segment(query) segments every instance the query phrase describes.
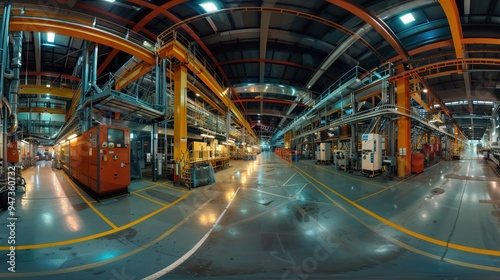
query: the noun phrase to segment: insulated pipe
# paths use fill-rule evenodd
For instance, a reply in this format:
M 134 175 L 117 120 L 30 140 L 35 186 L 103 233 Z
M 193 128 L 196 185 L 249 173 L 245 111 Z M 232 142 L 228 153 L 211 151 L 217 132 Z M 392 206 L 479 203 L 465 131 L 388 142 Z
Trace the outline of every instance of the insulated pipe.
M 5 76 L 4 75 L 6 69 L 7 61 L 9 36 L 8 35 L 9 31 L 10 17 L 12 5 L 10 0 L 6 0 L 4 3 L 4 8 L 0 30 L 0 48 L 1 52 L 0 61 L 0 96 L 2 97 L 2 101 L 10 112 L 10 107 L 6 99 L 4 102 L 4 98 L 6 95 L 3 88 Z M 1 152 L 2 160 L 2 165 L 5 169 L 7 165 L 7 119 L 10 114 L 6 111 L 3 111 L 1 116 L 2 120 L 2 132 L 1 130 L 0 135 L 2 138 L 2 154 Z M 6 172 L 3 172 L 3 176 L 6 176 Z
M 13 35 L 13 42 L 14 40 L 11 67 L 13 71 L 13 77 L 10 84 L 10 93 L 9 98 L 12 109 L 11 113 L 14 118 L 14 124 L 9 128 L 8 133 L 12 133 L 16 131 L 18 126 L 17 110 L 18 100 L 19 86 L 20 70 L 21 66 L 22 40 L 22 32 L 14 32 Z M 16 135 L 14 135 L 13 141 L 16 141 Z

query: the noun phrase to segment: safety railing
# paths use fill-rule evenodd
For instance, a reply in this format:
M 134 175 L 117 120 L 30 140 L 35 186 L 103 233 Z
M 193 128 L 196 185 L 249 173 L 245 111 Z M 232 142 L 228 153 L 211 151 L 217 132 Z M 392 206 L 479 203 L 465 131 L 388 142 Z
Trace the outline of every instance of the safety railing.
M 178 42 L 188 50 L 188 54 L 196 59 L 208 72 L 218 83 L 222 87 L 224 87 L 224 80 L 220 76 L 200 52 L 196 49 L 196 45 L 191 43 L 190 41 L 183 36 L 177 31 L 173 30 L 169 32 L 165 33 L 158 37 L 157 41 L 159 50 L 170 43 L 174 42 Z
M 95 28 L 124 39 L 144 48 L 152 52 L 156 52 L 155 45 L 156 42 L 136 32 L 115 23 L 99 18 L 91 16 L 87 14 L 81 13 L 71 10 L 64 9 L 62 5 L 57 6 L 49 5 L 25 4 L 13 4 L 12 9 L 12 18 L 20 17 L 27 18 L 34 18 L 63 22 L 67 22 L 84 26 Z

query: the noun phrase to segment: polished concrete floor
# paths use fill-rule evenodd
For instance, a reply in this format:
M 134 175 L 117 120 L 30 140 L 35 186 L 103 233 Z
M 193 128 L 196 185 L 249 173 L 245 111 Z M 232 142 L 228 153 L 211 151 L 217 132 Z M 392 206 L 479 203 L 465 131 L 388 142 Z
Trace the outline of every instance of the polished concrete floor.
M 500 179 L 488 162 L 475 154 L 471 147 L 459 161 L 443 161 L 418 174 L 401 180 L 387 181 L 381 177 L 369 178 L 340 171 L 329 165 L 317 165 L 312 161 L 285 162 L 270 152 L 260 154 L 255 161 L 232 161 L 230 167 L 216 173 L 216 183 L 189 191 L 166 180 L 152 183 L 146 179 L 133 181 L 129 188 L 130 194 L 97 202 L 72 183 L 62 171 L 51 169 L 50 162 L 43 162 L 23 172 L 28 188 L 16 192 L 15 273 L 8 272 L 8 212 L 0 211 L 0 277 L 30 279 L 187 279 L 192 278 L 215 279 L 500 279 Z

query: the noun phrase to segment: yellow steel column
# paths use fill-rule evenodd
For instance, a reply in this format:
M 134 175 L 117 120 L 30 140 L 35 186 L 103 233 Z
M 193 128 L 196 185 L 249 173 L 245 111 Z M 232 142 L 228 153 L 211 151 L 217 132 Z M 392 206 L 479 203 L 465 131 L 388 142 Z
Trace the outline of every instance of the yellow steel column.
M 404 177 L 411 173 L 411 122 L 409 118 L 405 116 L 401 116 L 401 118 L 397 121 L 398 125 L 398 139 L 397 143 L 398 149 L 399 154 L 397 162 L 398 173 L 398 177 Z M 410 115 L 410 104 L 409 83 L 408 78 L 397 79 L 396 83 L 397 89 L 396 94 L 398 110 Z M 398 67 L 398 73 L 404 71 L 402 64 L 401 67 Z
M 187 68 L 184 66 L 178 66 L 174 71 L 174 158 L 175 162 L 180 162 L 184 154 L 184 162 L 189 161 L 187 150 Z

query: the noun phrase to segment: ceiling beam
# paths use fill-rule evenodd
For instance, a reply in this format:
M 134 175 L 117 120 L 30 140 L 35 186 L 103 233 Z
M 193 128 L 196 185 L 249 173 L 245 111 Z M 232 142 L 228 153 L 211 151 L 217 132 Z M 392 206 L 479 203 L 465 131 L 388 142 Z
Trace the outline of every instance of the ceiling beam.
M 385 22 L 373 14 L 368 10 L 362 6 L 354 2 L 346 0 L 329 0 L 327 1 L 346 10 L 350 12 L 364 21 L 371 25 L 373 29 L 377 31 L 397 52 L 403 61 L 408 61 L 409 55 L 400 41 L 395 34 Z
M 134 25 L 132 31 L 138 32 L 139 31 L 145 31 L 144 26 L 148 23 L 155 19 L 158 15 L 162 13 L 162 10 L 167 10 L 175 6 L 187 1 L 188 0 L 174 0 L 159 6 L 154 5 L 147 3 L 149 5 L 146 7 L 152 9 L 152 11 L 141 19 L 138 23 L 130 25 Z M 117 49 L 114 49 L 107 57 L 105 61 L 101 64 L 98 70 L 98 76 L 104 71 L 114 58 L 119 52 Z M 150 32 L 148 35 L 156 39 L 156 35 Z M 135 3 L 138 4 L 140 3 Z
M 456 58 L 463 58 L 463 47 L 462 42 L 463 36 L 461 23 L 460 19 L 460 15 L 455 0 L 438 0 L 443 9 L 446 15 L 450 28 L 453 42 L 455 50 Z
M 71 37 L 75 37 L 87 40 L 108 46 L 112 46 L 136 57 L 154 66 L 156 59 L 155 54 L 150 50 L 142 46 L 136 44 L 125 38 L 120 37 L 103 30 L 92 27 L 92 22 L 82 23 L 72 22 L 67 18 L 60 20 L 54 18 L 18 17 L 17 15 L 13 15 L 10 22 L 10 31 L 23 31 L 27 30 L 37 32 L 54 32 L 54 33 Z

